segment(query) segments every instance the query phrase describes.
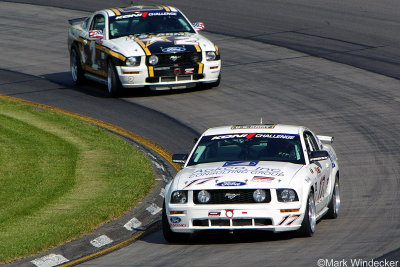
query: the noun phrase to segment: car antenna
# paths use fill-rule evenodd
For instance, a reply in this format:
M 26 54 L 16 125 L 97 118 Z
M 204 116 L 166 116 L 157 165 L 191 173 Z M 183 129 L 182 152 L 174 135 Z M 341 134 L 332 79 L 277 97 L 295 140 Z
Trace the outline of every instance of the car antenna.
M 261 116 L 260 120 L 260 124 L 263 124 L 263 120 Z

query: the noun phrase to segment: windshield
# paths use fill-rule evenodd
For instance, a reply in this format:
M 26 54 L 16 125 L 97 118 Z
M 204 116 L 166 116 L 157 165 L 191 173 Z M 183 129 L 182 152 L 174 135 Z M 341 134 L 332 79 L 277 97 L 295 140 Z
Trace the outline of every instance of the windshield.
M 141 12 L 128 15 L 110 17 L 109 24 L 110 34 L 110 38 L 116 38 L 124 36 L 143 34 L 175 33 L 182 32 L 195 32 L 189 22 L 185 19 L 183 15 L 178 12 Z
M 305 164 L 300 138 L 298 135 L 279 134 L 265 134 L 246 133 L 242 134 L 235 134 L 208 136 L 204 136 L 200 141 L 188 163 L 188 165 L 193 165 L 201 163 L 224 161 L 275 161 L 290 162 L 298 164 Z

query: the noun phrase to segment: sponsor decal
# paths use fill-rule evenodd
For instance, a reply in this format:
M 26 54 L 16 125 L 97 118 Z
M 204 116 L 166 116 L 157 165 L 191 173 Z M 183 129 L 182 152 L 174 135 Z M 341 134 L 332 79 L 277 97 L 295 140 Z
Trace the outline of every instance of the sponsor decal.
M 167 47 L 169 48 L 164 48 L 163 47 L 162 52 L 167 53 L 177 53 L 186 51 L 186 48 L 182 47 Z
M 255 166 L 260 162 L 258 161 L 232 161 L 224 163 L 223 167 L 234 166 Z
M 220 182 L 215 185 L 219 186 L 243 186 L 247 184 L 247 183 L 239 181 L 223 181 L 225 182 Z
M 152 12 L 147 15 L 149 16 L 151 17 L 152 16 L 176 16 L 177 14 L 177 12 Z
M 189 178 L 195 178 L 203 176 L 219 176 L 229 174 L 251 174 L 257 176 L 275 176 L 273 177 L 281 176 L 285 176 L 284 171 L 283 173 L 281 169 L 268 168 L 260 167 L 253 168 L 244 166 L 231 166 L 227 167 L 220 167 L 212 169 L 201 169 L 197 170 L 190 175 Z
M 185 74 L 193 74 L 194 72 L 194 68 L 187 68 L 189 69 L 185 69 Z
M 173 216 L 175 217 L 170 217 L 170 221 L 171 223 L 175 223 L 176 224 L 181 222 L 181 218 L 177 217 Z
M 219 211 L 210 211 L 208 214 L 209 217 L 219 217 L 221 214 L 221 212 Z
M 273 177 L 256 176 L 255 176 L 252 179 L 252 181 L 258 181 L 267 182 L 271 182 L 276 179 Z
M 198 31 L 204 30 L 205 28 L 204 23 L 200 22 L 196 22 L 198 23 L 193 23 L 193 27 Z
M 187 227 L 187 225 L 185 224 L 179 224 L 171 223 L 170 226 L 173 227 Z
M 174 75 L 177 76 L 181 74 L 181 69 L 179 68 L 175 68 L 174 71 Z
M 89 38 L 102 38 L 104 37 L 102 31 L 103 30 L 92 30 L 90 31 L 89 32 Z
M 233 139 L 236 138 L 243 138 L 250 139 L 254 137 L 255 138 L 267 138 L 280 139 L 293 140 L 296 136 L 297 135 L 279 134 L 260 134 L 251 133 L 247 134 L 232 134 L 216 136 L 212 137 L 211 140 Z
M 136 12 L 131 14 L 118 16 L 114 19 L 117 20 L 125 19 L 135 17 L 144 17 L 144 18 L 148 16 L 149 13 L 147 12 Z
M 231 218 L 232 218 L 234 214 L 234 210 L 229 209 L 228 211 L 227 209 L 225 213 L 226 217 Z
M 321 168 L 320 167 L 316 167 L 315 169 L 319 175 L 320 173 L 321 175 Z
M 184 189 L 194 184 L 195 185 L 203 184 L 211 180 L 213 180 L 218 178 L 221 176 L 216 176 L 218 177 L 201 178 L 197 179 L 192 181 L 183 188 Z
M 235 198 L 240 196 L 240 193 L 227 193 L 226 192 L 225 197 L 231 200 Z
M 268 125 L 263 124 L 265 125 L 240 125 L 232 126 L 231 129 L 272 129 L 276 126 L 272 124 L 266 124 Z

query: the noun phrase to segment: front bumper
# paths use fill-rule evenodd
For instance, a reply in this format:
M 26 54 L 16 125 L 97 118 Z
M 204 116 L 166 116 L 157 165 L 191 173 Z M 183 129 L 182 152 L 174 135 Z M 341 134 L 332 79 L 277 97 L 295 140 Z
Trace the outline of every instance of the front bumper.
M 167 207 L 166 214 L 172 231 L 180 233 L 192 233 L 201 230 L 234 230 L 245 229 L 264 230 L 276 232 L 297 230 L 301 227 L 301 223 L 304 217 L 304 211 L 301 210 L 301 203 L 298 202 L 294 203 L 280 203 L 276 205 L 271 203 L 265 204 L 217 205 L 184 205 L 170 204 L 165 206 Z
M 150 69 L 144 64 L 136 67 L 118 66 L 117 70 L 122 87 L 127 88 L 132 88 L 149 86 L 153 89 L 176 89 L 192 87 L 199 83 L 212 83 L 218 81 L 221 69 L 221 60 L 214 61 L 207 61 L 202 63 L 200 74 L 198 69 L 192 73 L 184 68 L 179 68 L 180 70 L 174 74 L 170 75 L 154 75 L 154 70 Z M 187 69 L 192 69 L 188 67 Z

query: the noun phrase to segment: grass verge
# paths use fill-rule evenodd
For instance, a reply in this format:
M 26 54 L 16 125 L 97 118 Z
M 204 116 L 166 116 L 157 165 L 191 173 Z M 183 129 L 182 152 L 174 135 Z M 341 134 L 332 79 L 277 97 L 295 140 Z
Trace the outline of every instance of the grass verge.
M 4 263 L 10 260 L 36 253 L 77 237 L 90 231 L 103 222 L 116 218 L 134 206 L 136 202 L 148 192 L 154 183 L 154 174 L 149 160 L 140 152 L 135 149 L 124 140 L 98 127 L 66 115 L 25 105 L 7 100 L 0 100 L 0 262 Z

